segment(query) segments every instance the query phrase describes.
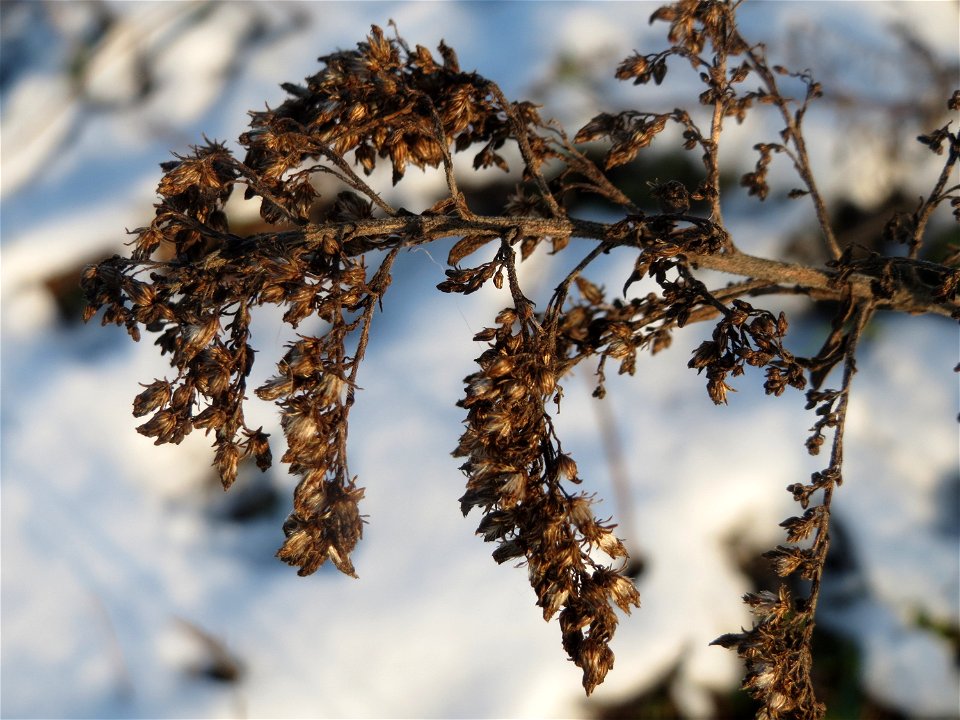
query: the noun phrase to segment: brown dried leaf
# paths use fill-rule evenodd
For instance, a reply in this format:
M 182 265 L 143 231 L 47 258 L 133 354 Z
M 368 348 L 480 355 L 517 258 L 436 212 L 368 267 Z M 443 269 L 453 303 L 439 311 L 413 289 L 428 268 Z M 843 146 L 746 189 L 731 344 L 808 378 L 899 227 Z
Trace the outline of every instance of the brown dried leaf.
M 455 267 L 465 258 L 496 239 L 496 235 L 482 234 L 473 234 L 465 236 L 460 240 L 456 242 L 449 252 L 447 260 L 448 265 Z

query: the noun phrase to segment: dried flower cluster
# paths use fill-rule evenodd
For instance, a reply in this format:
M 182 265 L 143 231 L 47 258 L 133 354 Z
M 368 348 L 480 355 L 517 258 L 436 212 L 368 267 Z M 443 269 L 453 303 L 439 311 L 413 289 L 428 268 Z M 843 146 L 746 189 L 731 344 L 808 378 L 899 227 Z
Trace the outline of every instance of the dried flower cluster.
M 823 471 L 788 488 L 806 512 L 784 522 L 788 542 L 767 554 L 780 576 L 808 580 L 809 593 L 795 598 L 785 586 L 745 597 L 758 619 L 754 628 L 717 639 L 747 661 L 745 688 L 762 701 L 762 718 L 820 717 L 825 712 L 812 687 L 810 640 L 826 553 L 832 493 L 841 482 L 843 430 L 858 338 L 877 309 L 960 317 L 957 262 L 939 263 L 924 256 L 925 229 L 936 207 L 949 203 L 960 220 L 960 187 L 948 183 L 960 157 L 959 137 L 946 125 L 918 138 L 945 159 L 942 173 L 915 211 L 892 216 L 883 234 L 906 247 L 907 256 L 857 256 L 840 246 L 809 164 L 802 124 L 807 106 L 824 91 L 808 74 L 768 65 L 763 46 L 749 44 L 736 29 L 736 1 L 683 0 L 659 9 L 650 20 L 668 22 L 669 51 L 628 57 L 615 71 L 620 80 L 661 84 L 677 57 L 701 74 L 700 125 L 689 111 L 600 113 L 571 139 L 527 102 L 509 102 L 494 82 L 460 68 L 453 50 L 441 42 L 440 59 L 376 28 L 357 48 L 321 58 L 322 69 L 302 84 L 283 84 L 290 97 L 277 108 L 252 113 L 242 162 L 222 143 L 208 142 L 164 165 L 154 219 L 136 232 L 130 258 L 115 256 L 85 270 L 86 320 L 102 311 L 102 323 L 124 325 L 135 341 L 147 329 L 170 360 L 173 379 L 154 379 L 133 401 L 140 432 L 160 443 L 178 443 L 196 427 L 213 436 L 215 464 L 226 489 L 247 457 L 263 470 L 273 463 L 268 435 L 245 424 L 243 409 L 254 356 L 249 329 L 253 308 L 278 305 L 293 329 L 308 317 L 322 320 L 321 331 L 290 343 L 256 396 L 278 404 L 287 447 L 281 459 L 298 479 L 279 557 L 309 575 L 328 559 L 345 574 L 354 575 L 351 553 L 362 536 L 361 488 L 347 466 L 347 425 L 374 316 L 390 285 L 392 265 L 400 250 L 456 236 L 442 292 L 471 293 L 489 284 L 510 294 L 505 309 L 474 339 L 487 345 L 465 383 L 466 427 L 457 450 L 467 482 L 460 509 L 482 512 L 477 533 L 495 544 L 494 559 L 524 563 L 545 620 L 558 616 L 564 650 L 581 669 L 587 694 L 602 682 L 614 659 L 610 645 L 618 620 L 615 610 L 640 606 L 638 593 L 622 569 L 626 551 L 611 522 L 595 518 L 592 496 L 569 489 L 581 482 L 576 462 L 564 452 L 551 419 L 551 406 L 562 402 L 561 379 L 583 359 L 596 362 L 596 396 L 603 398 L 606 363 L 616 361 L 619 373 L 634 374 L 639 351 L 669 348 L 673 331 L 690 323 L 716 320 L 713 332 L 687 363 L 705 377 L 710 398 L 725 404 L 734 378 L 762 367 L 768 395 L 804 389 L 817 418 L 806 447 L 816 454 L 832 432 L 831 460 Z M 788 194 L 812 202 L 829 262 L 825 267 L 799 265 L 743 254 L 723 224 L 719 148 L 725 121 L 740 121 L 767 105 L 784 121 L 779 142 L 758 142 L 759 161 L 740 183 L 761 201 L 772 193 L 766 172 L 777 155 L 790 159 L 802 185 Z M 648 183 L 658 211 L 648 213 L 611 181 L 606 171 L 631 161 L 671 123 L 680 126 L 684 149 L 699 154 L 704 174 L 695 188 L 672 178 Z M 800 294 L 838 304 L 833 328 L 815 357 L 795 357 L 785 345 L 789 322 L 747 300 L 770 294 Z M 498 215 L 476 215 L 456 183 L 453 156 L 471 149 L 474 167 L 508 167 L 500 148 L 514 143 L 523 163 L 521 179 Z M 443 168 L 448 193 L 420 214 L 393 208 L 366 182 L 379 160 L 389 160 L 397 184 L 410 166 Z M 542 246 L 579 260 L 538 313 L 520 286 L 516 266 Z M 616 248 L 629 248 L 636 260 L 624 273 L 623 297 L 611 298 L 584 275 L 593 261 Z M 231 232 L 226 204 L 236 185 L 258 202 L 270 231 L 244 237 Z M 607 224 L 573 216 L 570 207 L 586 194 L 618 207 L 621 219 Z M 743 279 L 712 290 L 696 275 L 699 267 L 725 271 Z M 782 94 L 776 82 L 783 75 L 805 83 L 806 96 L 798 102 Z M 593 163 L 583 144 L 610 142 L 602 166 Z M 322 198 L 316 180 L 323 175 L 339 186 L 336 197 Z M 840 388 L 823 388 L 831 369 L 843 364 Z M 463 265 L 486 246 L 497 248 L 492 260 Z M 651 279 L 658 291 L 630 297 L 630 288 Z M 950 110 L 960 110 L 960 90 L 949 99 Z
M 591 499 L 585 493 L 569 494 L 562 483 L 581 483 L 575 461 L 563 452 L 545 405 L 552 399 L 559 405 L 562 391 L 556 380 L 563 373 L 555 344 L 534 317 L 531 304 L 521 296 L 515 283 L 515 252 L 505 243 L 500 255 L 507 267 L 518 304 L 502 311 L 496 319 L 498 327 L 485 329 L 473 339 L 491 344 L 477 360 L 480 370 L 466 378 L 466 397 L 457 404 L 467 410 L 467 427 L 454 454 L 468 459 L 461 468 L 468 478 L 466 494 L 460 500 L 464 515 L 477 506 L 485 513 L 476 533 L 499 544 L 492 557 L 499 562 L 523 558 L 546 621 L 558 613 L 564 650 L 583 671 L 583 684 L 588 694 L 602 681 L 615 660 L 609 644 L 618 622 L 612 604 L 629 613 L 631 606 L 639 606 L 639 596 L 630 579 L 596 562 L 589 553 L 595 548 L 613 560 L 627 557 L 625 546 L 613 533 L 613 525 L 596 521 L 591 510 Z

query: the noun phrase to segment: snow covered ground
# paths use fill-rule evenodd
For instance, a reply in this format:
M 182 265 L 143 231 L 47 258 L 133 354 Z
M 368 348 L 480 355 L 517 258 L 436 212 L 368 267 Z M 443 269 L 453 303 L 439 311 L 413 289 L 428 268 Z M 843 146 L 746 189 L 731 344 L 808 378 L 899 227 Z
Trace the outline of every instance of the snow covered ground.
M 450 454 L 462 429 L 457 400 L 478 349 L 469 340 L 505 302 L 494 292 L 464 298 L 438 295 L 443 252 L 404 255 L 375 331 L 352 421 L 351 467 L 367 488 L 368 526 L 355 558 L 359 582 L 326 569 L 304 580 L 273 557 L 292 483 L 281 466 L 265 477 L 243 477 L 227 497 L 212 486 L 211 453 L 199 432 L 177 447 L 156 447 L 135 432 L 129 405 L 139 386 L 167 371 L 149 338 L 135 346 L 120 329 L 63 325 L 44 281 L 121 248 L 125 229 L 141 226 L 150 218 L 160 163 L 206 135 L 234 143 L 250 110 L 283 99 L 278 85 L 313 73 L 317 56 L 361 41 L 371 25 L 394 19 L 408 41 L 434 48 L 442 37 L 457 50 L 461 64 L 499 81 L 508 96 L 519 97 L 549 74 L 562 47 L 574 56 L 605 60 L 605 80 L 552 88 L 544 94 L 544 115 L 561 117 L 570 129 L 589 118 L 592 93 L 612 104 L 656 101 L 655 90 L 613 83 L 611 69 L 634 49 L 662 46 L 663 26 L 646 23 L 656 3 L 370 3 L 108 3 L 120 18 L 86 61 L 82 83 L 62 72 L 95 25 L 91 7 L 77 3 L 3 5 L 2 166 L 2 417 L 2 664 L 0 713 L 4 717 L 567 717 L 589 715 L 590 705 L 628 698 L 678 666 L 675 699 L 692 718 L 711 714 L 709 691 L 724 692 L 738 681 L 739 662 L 707 642 L 750 622 L 739 596 L 750 588 L 728 550 L 732 542 L 757 554 L 782 540 L 777 523 L 798 511 L 783 488 L 821 468 L 802 448 L 811 419 L 799 394 L 767 399 L 742 378 L 728 408 L 715 408 L 685 361 L 704 329 L 682 332 L 669 352 L 639 360 L 637 378 L 611 379 L 608 400 L 632 481 L 628 509 L 617 508 L 586 366 L 568 382 L 558 430 L 610 514 L 633 516 L 626 539 L 647 563 L 639 585 L 644 606 L 619 626 L 616 667 L 589 703 L 582 699 L 577 668 L 565 661 L 556 627 L 543 624 L 524 570 L 498 566 L 457 507 L 464 480 Z M 919 717 L 956 713 L 960 681 L 948 641 L 916 621 L 921 616 L 955 628 L 960 620 L 960 492 L 958 488 L 956 326 L 941 318 L 887 318 L 877 323 L 860 362 L 847 439 L 847 478 L 835 504 L 859 569 L 854 589 L 822 618 L 853 631 L 863 653 L 864 683 L 874 697 Z M 957 56 L 954 3 L 785 3 L 747 5 L 743 29 L 765 39 L 822 24 L 851 44 L 877 42 L 890 21 L 908 21 L 945 57 Z M 880 193 L 887 168 L 881 163 L 852 178 L 854 160 L 835 153 L 836 126 L 812 116 L 821 145 L 815 156 L 831 190 Z M 784 211 L 752 204 L 733 206 L 727 219 L 754 252 L 774 252 L 787 234 Z M 228 520 L 230 501 L 245 485 L 280 488 L 280 507 L 247 523 Z M 284 336 L 267 313 L 254 330 L 261 361 L 253 382 L 268 376 Z M 241 665 L 235 682 L 215 682 L 202 672 L 222 645 Z M 272 406 L 254 401 L 251 420 L 280 437 Z M 398 191 L 427 192 L 436 180 L 411 173 Z M 597 281 L 620 288 L 624 272 L 608 264 Z M 151 68 L 146 86 L 137 62 Z

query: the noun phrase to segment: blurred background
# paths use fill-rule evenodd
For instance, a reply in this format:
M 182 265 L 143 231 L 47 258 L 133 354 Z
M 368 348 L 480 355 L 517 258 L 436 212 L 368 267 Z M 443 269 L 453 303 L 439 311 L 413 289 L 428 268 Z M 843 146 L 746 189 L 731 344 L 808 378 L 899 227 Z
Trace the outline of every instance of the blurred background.
M 509 299 L 492 289 L 465 298 L 437 293 L 449 242 L 404 254 L 374 330 L 351 423 L 351 469 L 367 488 L 365 537 L 354 556 L 358 582 L 327 568 L 304 580 L 274 558 L 294 484 L 284 467 L 245 471 L 229 494 L 221 491 L 203 433 L 192 433 L 181 446 L 156 446 L 136 433 L 130 405 L 140 386 L 170 372 L 149 337 L 134 345 L 120 328 L 81 325 L 78 281 L 83 265 L 125 250 L 126 232 L 150 223 L 161 163 L 208 136 L 233 148 L 252 111 L 283 102 L 282 82 L 298 82 L 318 69 L 316 57 L 355 44 L 392 19 L 410 44 L 454 46 L 462 66 L 496 80 L 509 98 L 534 100 L 572 134 L 599 111 L 695 109 L 697 77 L 678 61 L 659 88 L 618 83 L 612 73 L 623 57 L 665 48 L 666 25 L 647 23 L 658 3 L 347 2 L 4 2 L 0 6 L 0 304 L 2 328 L 2 520 L 0 712 L 4 718 L 481 717 L 673 718 L 751 717 L 753 706 L 736 690 L 743 670 L 734 654 L 707 643 L 752 622 L 739 598 L 747 591 L 776 587 L 759 554 L 784 540 L 778 522 L 800 512 L 783 488 L 825 465 L 802 445 L 814 420 L 801 393 L 765 398 L 759 374 L 739 378 L 728 407 L 716 408 L 686 361 L 711 327 L 688 327 L 661 355 L 640 358 L 636 378 L 609 378 L 606 401 L 592 400 L 592 368 L 584 364 L 569 381 L 557 422 L 560 436 L 630 548 L 643 607 L 620 624 L 614 669 L 590 700 L 583 699 L 579 671 L 564 658 L 557 626 L 544 623 L 523 569 L 497 566 L 458 506 L 464 480 L 451 453 L 461 432 L 461 383 L 481 349 L 470 341 Z M 960 700 L 960 481 L 957 430 L 957 324 L 941 317 L 881 317 L 871 324 L 858 364 L 846 444 L 846 481 L 836 496 L 830 571 L 819 617 L 817 683 L 835 718 L 954 717 Z M 743 5 L 740 26 L 749 39 L 766 42 L 772 61 L 813 72 L 826 94 L 806 118 L 812 163 L 843 237 L 882 251 L 881 228 L 894 209 L 911 210 L 936 179 L 943 161 L 913 139 L 947 122 L 946 99 L 958 85 L 958 5 L 952 2 L 757 2 Z M 753 143 L 776 141 L 780 126 L 770 111 L 730 127 L 724 153 L 725 219 L 743 251 L 817 262 L 818 240 L 809 201 L 786 199 L 798 183 L 781 157 L 773 162 L 771 197 L 761 205 L 736 183 L 756 162 Z M 649 179 L 697 178 L 697 158 L 682 153 L 680 135 L 667 132 L 615 177 L 643 205 Z M 445 188 L 440 173 L 411 170 L 395 189 L 380 167 L 371 182 L 395 207 L 428 208 Z M 817 351 L 830 317 L 790 298 L 764 305 L 791 317 L 790 348 L 800 355 Z M 251 387 L 269 376 L 289 335 L 275 312 L 263 311 L 253 327 L 258 356 Z M 495 170 L 462 174 L 472 208 L 491 212 L 517 179 Z M 579 259 L 538 253 L 524 266 L 522 282 L 543 303 L 554 279 Z M 633 257 L 613 254 L 588 276 L 615 293 L 631 270 Z M 275 458 L 283 441 L 273 406 L 252 398 L 247 417 L 273 434 Z M 930 258 L 943 251 L 955 225 L 945 210 L 931 224 Z M 234 203 L 231 226 L 257 230 L 257 204 Z M 709 286 L 728 279 L 704 273 Z

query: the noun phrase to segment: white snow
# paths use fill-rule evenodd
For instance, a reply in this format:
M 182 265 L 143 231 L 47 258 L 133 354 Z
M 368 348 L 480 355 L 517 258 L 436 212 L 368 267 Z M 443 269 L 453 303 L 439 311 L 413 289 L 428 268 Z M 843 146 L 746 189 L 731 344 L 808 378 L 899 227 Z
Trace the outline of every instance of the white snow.
M 823 466 L 802 448 L 811 419 L 800 393 L 765 399 L 754 374 L 737 380 L 728 408 L 715 408 L 685 360 L 709 328 L 689 328 L 659 356 L 639 358 L 636 378 L 608 377 L 608 397 L 630 474 L 628 543 L 647 563 L 639 585 L 643 606 L 622 620 L 615 643 L 616 666 L 590 702 L 581 698 L 579 670 L 564 659 L 557 626 L 543 623 L 523 569 L 497 566 L 474 531 L 480 515 L 459 515 L 463 478 L 449 454 L 461 431 L 462 412 L 454 405 L 480 348 L 469 341 L 508 300 L 494 291 L 463 297 L 438 295 L 445 249 L 426 249 L 403 256 L 375 329 L 351 423 L 351 469 L 367 488 L 365 537 L 356 553 L 357 582 L 327 568 L 304 580 L 274 558 L 293 481 L 279 466 L 263 481 L 280 489 L 282 508 L 267 518 L 237 525 L 220 518 L 208 440 L 196 431 L 178 447 L 157 447 L 136 432 L 129 406 L 139 386 L 170 371 L 148 337 L 135 346 L 119 328 L 63 328 L 43 281 L 80 263 L 123 250 L 124 232 L 150 221 L 159 164 L 207 135 L 234 145 L 249 110 L 283 99 L 278 85 L 314 73 L 316 56 L 352 45 L 392 17 L 408 41 L 434 48 L 442 37 L 458 51 L 461 65 L 496 79 L 513 98 L 543 79 L 562 43 L 576 55 L 610 54 L 609 72 L 593 84 L 549 90 L 543 114 L 585 123 L 592 106 L 582 96 L 613 90 L 616 104 L 657 97 L 652 89 L 613 84 L 614 64 L 635 50 L 662 46 L 664 25 L 647 26 L 651 3 L 222 3 L 190 26 L 195 4 L 109 3 L 122 19 L 91 64 L 88 93 L 113 109 L 95 111 L 72 95 L 55 62 L 38 62 L 3 93 L 1 321 L 2 325 L 2 716 L 13 717 L 566 717 L 587 715 L 592 703 L 626 699 L 679 667 L 674 693 L 691 718 L 713 711 L 708 692 L 735 688 L 741 667 L 734 654 L 706 643 L 751 622 L 739 596 L 750 589 L 728 549 L 731 543 L 755 555 L 783 540 L 777 523 L 800 511 L 783 489 Z M 878 321 L 860 360 L 846 446 L 848 471 L 835 505 L 861 567 L 862 597 L 825 618 L 852 635 L 864 654 L 863 683 L 880 699 L 911 712 L 955 712 L 959 675 L 944 640 L 914 621 L 918 613 L 955 626 L 960 620 L 957 536 L 943 531 L 942 488 L 957 474 L 956 326 L 939 317 Z M 602 445 L 589 365 L 568 380 L 557 427 L 606 515 L 621 516 Z M 798 203 L 785 211 L 736 200 L 727 219 L 752 253 L 773 253 L 804 210 Z M 191 626 L 220 640 L 243 664 L 241 681 L 218 684 L 190 672 L 208 653 Z M 872 39 L 902 3 L 843 4 L 844 31 Z M 256 320 L 254 343 L 260 352 L 251 385 L 270 374 L 286 335 L 269 311 Z M 744 29 L 767 38 L 794 18 L 800 3 L 766 3 L 744 7 Z M 944 53 L 956 51 L 956 35 L 936 2 L 916 11 L 917 26 Z M 438 179 L 413 170 L 389 200 L 415 208 Z M 157 74 L 155 93 L 134 104 L 136 49 L 149 50 Z M 62 10 L 54 26 L 62 41 L 47 56 L 60 59 L 88 24 Z M 548 257 L 537 257 L 522 279 L 545 292 L 556 273 Z M 274 408 L 253 398 L 248 415 L 280 440 Z M 625 275 L 612 256 L 592 278 L 616 293 Z M 817 156 L 832 191 L 850 182 L 831 165 L 829 148 Z M 802 12 L 833 13 L 838 3 L 802 3 Z M 258 22 L 268 33 L 237 55 Z M 823 121 L 814 131 L 832 141 L 834 128 Z

